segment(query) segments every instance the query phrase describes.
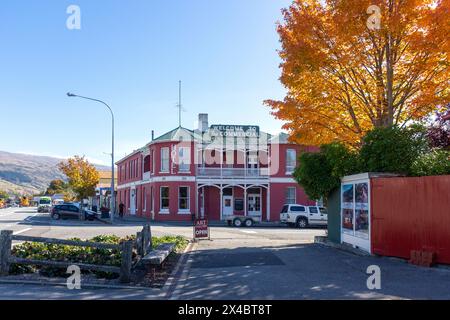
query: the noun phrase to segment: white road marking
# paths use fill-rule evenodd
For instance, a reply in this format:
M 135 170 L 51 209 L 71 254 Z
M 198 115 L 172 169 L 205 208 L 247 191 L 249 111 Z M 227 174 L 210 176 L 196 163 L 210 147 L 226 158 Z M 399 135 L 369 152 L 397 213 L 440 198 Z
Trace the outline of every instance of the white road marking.
M 258 232 L 254 231 L 242 230 L 239 230 L 240 232 L 250 234 L 255 234 Z
M 28 228 L 20 230 L 16 232 L 13 233 L 16 235 L 26 232 L 30 230 L 32 230 L 32 228 Z
M 0 216 L 0 217 L 4 217 L 9 216 L 15 214 L 15 212 L 11 212 L 1 215 Z
M 27 217 L 27 218 L 24 219 L 25 221 L 30 222 L 32 218 L 38 215 L 40 213 L 37 212 L 33 214 L 32 215 Z

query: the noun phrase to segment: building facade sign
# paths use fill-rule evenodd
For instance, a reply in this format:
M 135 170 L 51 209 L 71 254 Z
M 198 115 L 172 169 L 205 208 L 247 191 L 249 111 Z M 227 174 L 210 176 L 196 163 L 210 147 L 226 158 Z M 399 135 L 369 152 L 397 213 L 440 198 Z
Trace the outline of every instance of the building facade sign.
M 260 130 L 259 126 L 241 125 L 212 125 L 210 129 L 211 129 L 211 135 L 215 136 L 228 137 L 260 137 Z

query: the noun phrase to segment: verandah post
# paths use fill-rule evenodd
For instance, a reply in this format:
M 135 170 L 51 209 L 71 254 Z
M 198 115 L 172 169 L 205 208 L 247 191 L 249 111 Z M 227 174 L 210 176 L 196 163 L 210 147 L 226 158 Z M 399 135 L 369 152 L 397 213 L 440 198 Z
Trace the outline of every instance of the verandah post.
M 0 234 L 0 275 L 7 275 L 9 274 L 10 264 L 10 260 L 11 253 L 12 239 L 13 231 L 9 230 L 2 230 Z

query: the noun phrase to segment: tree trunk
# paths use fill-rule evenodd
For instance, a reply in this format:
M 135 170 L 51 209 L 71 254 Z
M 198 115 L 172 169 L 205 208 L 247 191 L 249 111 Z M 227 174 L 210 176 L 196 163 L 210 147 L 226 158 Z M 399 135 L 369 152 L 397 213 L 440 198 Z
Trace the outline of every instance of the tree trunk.
M 392 37 L 391 30 L 387 30 L 388 34 L 387 33 L 386 54 L 386 87 L 387 117 L 386 126 L 392 126 L 394 123 L 394 110 L 393 103 L 394 105 L 393 96 L 393 81 L 394 75 L 393 56 Z M 389 19 L 391 19 L 393 15 L 393 1 L 389 1 Z

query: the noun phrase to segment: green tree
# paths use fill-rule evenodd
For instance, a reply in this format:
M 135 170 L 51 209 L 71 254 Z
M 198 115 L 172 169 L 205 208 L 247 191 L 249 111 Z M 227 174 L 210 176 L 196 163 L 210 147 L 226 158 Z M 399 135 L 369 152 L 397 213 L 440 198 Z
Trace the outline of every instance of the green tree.
M 68 183 L 64 182 L 63 180 L 57 179 L 51 181 L 48 188 L 47 187 L 46 194 L 48 195 L 63 194 L 67 192 L 69 188 L 69 187 Z
M 328 195 L 333 190 L 339 186 L 341 177 L 358 172 L 360 165 L 357 153 L 348 149 L 343 143 L 334 143 L 327 145 L 323 145 L 318 153 L 303 153 L 299 159 L 299 164 L 294 173 L 294 178 L 304 189 L 309 198 L 314 199 L 319 199 Z
M 411 170 L 411 174 L 415 176 L 423 176 L 446 175 L 450 175 L 450 151 L 444 150 L 435 149 L 430 152 L 428 152 L 420 156 L 413 164 Z
M 408 128 L 389 127 L 385 128 L 376 128 L 368 133 L 363 140 L 363 144 L 360 151 L 360 157 L 363 171 L 370 172 L 375 172 L 396 173 L 408 175 L 412 175 L 412 167 L 415 161 L 423 154 L 429 150 L 424 128 L 417 126 L 412 126 Z
M 9 197 L 9 195 L 6 191 L 0 190 L 0 199 L 8 199 Z

